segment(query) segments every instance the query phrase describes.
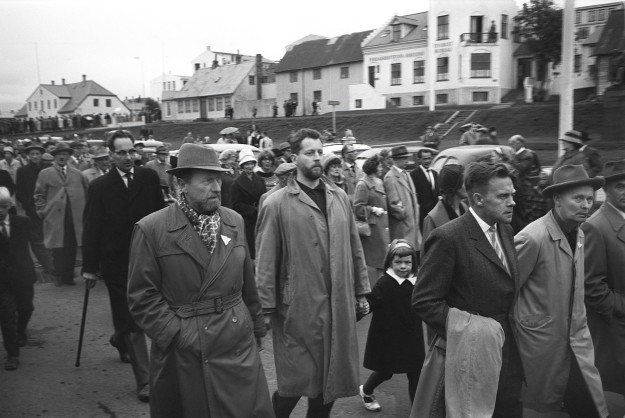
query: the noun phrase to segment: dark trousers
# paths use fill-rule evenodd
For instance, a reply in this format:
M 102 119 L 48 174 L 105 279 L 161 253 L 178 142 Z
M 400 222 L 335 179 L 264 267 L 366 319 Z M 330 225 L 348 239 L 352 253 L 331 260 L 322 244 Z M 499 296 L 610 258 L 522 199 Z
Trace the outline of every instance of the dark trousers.
M 385 381 L 391 379 L 394 373 L 388 373 L 384 372 L 374 371 L 369 377 L 366 382 L 363 386 L 363 392 L 367 395 L 372 395 L 375 388 Z M 406 373 L 408 380 L 409 384 L 408 388 L 408 392 L 411 403 L 414 401 L 416 390 L 420 375 L 420 372 L 412 372 L 410 373 Z
M 272 402 L 276 418 L 288 418 L 300 399 L 300 396 L 292 397 L 284 397 L 279 395 L 277 391 L 272 395 Z M 323 395 L 321 394 L 315 398 L 308 398 L 308 406 L 306 418 L 329 418 L 334 402 L 324 404 Z
M 66 209 L 64 220 L 64 231 L 63 248 L 53 248 L 52 252 L 55 275 L 58 276 L 62 283 L 73 283 L 75 263 L 76 262 L 77 244 L 73 222 L 71 208 L 68 200 L 68 205 Z
M 3 338 L 3 344 L 8 356 L 15 357 L 19 356 L 19 350 L 17 334 L 17 320 L 15 312 L 17 307 L 15 293 L 13 290 L 5 288 L 0 290 L 0 326 Z
M 521 391 L 523 379 L 523 370 L 520 355 L 511 333 L 506 333 L 506 339 L 502 351 L 502 366 L 500 374 L 494 413 L 492 418 L 522 418 L 523 414 L 523 408 L 521 398 Z
M 16 307 L 17 315 L 17 332 L 18 336 L 24 336 L 28 324 L 34 310 L 34 306 L 33 302 L 34 296 L 34 285 L 20 285 L 15 288 Z
M 564 396 L 564 406 L 566 410 L 571 418 L 600 418 L 595 404 L 591 396 L 575 356 L 571 351 L 571 362 L 569 378 Z

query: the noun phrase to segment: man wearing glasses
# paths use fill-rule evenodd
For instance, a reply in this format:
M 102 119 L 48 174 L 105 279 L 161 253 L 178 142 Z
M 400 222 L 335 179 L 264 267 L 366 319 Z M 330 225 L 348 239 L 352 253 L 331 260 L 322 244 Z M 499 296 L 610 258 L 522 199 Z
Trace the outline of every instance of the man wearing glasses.
M 346 178 L 347 192 L 350 198 L 353 198 L 356 183 L 364 176 L 363 170 L 355 164 L 357 153 L 353 145 L 351 144 L 345 144 L 342 149 L 341 152 L 343 160 L 342 169 L 343 174 Z
M 134 165 L 136 153 L 132 134 L 128 131 L 118 130 L 109 133 L 108 146 L 113 166 L 106 174 L 93 180 L 89 187 L 84 215 L 83 254 L 83 269 L 82 274 L 89 286 L 94 286 L 97 279 L 96 273 L 101 272 L 109 293 L 115 333 L 110 338 L 110 344 L 118 349 L 121 360 L 132 364 L 137 386 L 138 399 L 145 402 L 149 401 L 149 360 L 145 336 L 130 316 L 126 295 L 130 241 L 134 224 L 144 217 L 162 208 L 164 204 L 158 175 L 155 171 Z

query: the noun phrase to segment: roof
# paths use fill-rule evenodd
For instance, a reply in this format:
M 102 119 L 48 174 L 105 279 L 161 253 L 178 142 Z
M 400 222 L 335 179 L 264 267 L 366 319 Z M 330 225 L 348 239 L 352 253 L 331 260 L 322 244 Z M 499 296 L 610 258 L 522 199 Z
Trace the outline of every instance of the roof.
M 387 45 L 391 43 L 392 35 L 392 30 L 390 26 L 399 24 L 404 25 L 403 35 L 398 42 L 404 42 L 420 40 L 427 40 L 427 11 L 403 16 L 395 16 L 369 40 L 366 45 L 368 47 L 372 46 Z
M 117 96 L 94 81 L 91 80 L 81 81 L 82 82 L 61 85 L 51 84 L 41 84 L 39 88 L 44 88 L 59 98 L 66 98 L 70 100 L 60 109 L 58 113 L 73 113 L 80 105 L 86 97 L 94 95 L 101 96 L 110 96 L 115 97 Z
M 309 34 L 293 42 L 285 47 L 286 50 L 289 51 L 295 46 L 301 44 L 301 43 L 310 41 L 314 40 L 327 39 L 327 37 L 313 34 Z
M 330 39 L 322 39 L 309 41 L 296 45 L 289 51 L 287 51 L 282 59 L 275 69 L 276 73 L 341 64 L 346 63 L 362 61 L 363 57 L 361 46 L 363 39 L 372 31 L 366 31 L 343 35 Z
M 197 70 L 180 91 L 176 92 L 171 99 L 175 99 L 221 95 L 232 94 L 241 83 L 250 73 L 255 67 L 255 61 L 246 61 L 238 64 L 229 64 L 213 68 L 204 68 Z
M 23 118 L 28 117 L 27 105 L 25 103 L 14 115 L 15 118 Z
M 601 36 L 595 47 L 595 55 L 611 55 L 614 50 L 618 50 L 625 51 L 625 10 L 621 9 L 611 11 L 606 24 L 603 29 Z

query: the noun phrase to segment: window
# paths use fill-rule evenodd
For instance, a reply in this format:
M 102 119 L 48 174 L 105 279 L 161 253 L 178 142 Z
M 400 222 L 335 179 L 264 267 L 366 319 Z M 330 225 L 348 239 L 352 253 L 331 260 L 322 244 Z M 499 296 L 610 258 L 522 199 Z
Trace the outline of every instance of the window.
M 574 57 L 574 72 L 576 73 L 580 73 L 581 71 L 581 56 L 580 54 L 576 54 Z
M 47 103 L 47 108 L 50 109 L 51 109 L 51 102 L 48 98 Z
M 448 94 L 436 94 L 436 104 L 447 104 L 448 102 Z
M 413 105 L 415 106 L 419 106 L 424 105 L 424 96 L 413 96 Z
M 392 35 L 391 42 L 399 42 L 401 37 L 401 25 L 397 24 L 396 25 L 392 25 Z
M 198 63 L 193 64 L 195 65 L 195 71 L 198 71 L 200 68 L 200 64 Z
M 99 99 L 95 98 L 93 100 L 93 106 L 95 107 L 99 107 Z
M 34 110 L 38 110 L 37 106 L 38 106 L 37 102 L 35 100 L 34 105 Z
M 172 90 L 176 90 L 176 81 L 172 81 Z
M 178 112 L 179 114 L 184 113 L 184 101 L 182 100 L 178 101 L 177 102 L 178 108 Z
M 188 99 L 184 101 L 185 111 L 185 113 L 190 113 L 191 111 L 191 101 L 192 100 Z
M 438 58 L 437 59 L 437 81 L 444 81 L 449 79 L 449 64 L 448 57 L 440 57 Z
M 425 79 L 424 78 L 424 72 L 425 68 L 424 64 L 424 60 L 418 60 L 413 62 L 413 83 L 424 83 Z
M 224 106 L 223 102 L 222 97 L 217 97 L 215 98 L 216 104 L 216 111 L 223 111 L 224 107 Z
M 596 11 L 594 10 L 590 10 L 588 13 L 588 22 L 594 22 L 596 19 Z
M 471 69 L 470 78 L 487 78 L 491 77 L 491 53 L 472 53 L 471 56 Z
M 40 108 L 43 112 L 44 108 L 44 102 L 42 99 L 40 102 Z
M 488 102 L 488 98 L 489 94 L 488 92 L 481 92 L 477 91 L 472 93 L 472 98 L 473 102 Z
M 580 40 L 587 39 L 589 35 L 589 28 L 587 27 L 583 27 L 579 29 L 578 34 L 578 39 Z
M 391 85 L 401 85 L 401 63 L 392 63 L 391 66 Z
M 318 91 L 313 91 L 313 100 L 318 103 L 322 102 L 322 91 L 320 90 L 316 90 Z
M 54 109 L 57 109 L 58 108 L 57 103 L 57 99 L 54 99 Z
M 166 104 L 166 114 L 167 116 L 171 116 L 171 104 L 172 103 L 168 102 Z
M 293 102 L 298 103 L 298 93 L 290 93 L 290 100 Z
M 198 112 L 199 110 L 199 100 L 197 99 L 192 99 L 192 111 L 194 112 Z
M 362 108 L 362 99 L 355 99 L 355 108 Z
M 345 79 L 349 78 L 349 67 L 345 66 L 340 68 L 340 77 L 341 79 Z
M 256 84 L 255 80 L 255 76 L 254 75 L 250 75 L 248 78 L 249 85 L 254 85 Z
M 167 90 L 167 84 L 166 82 L 162 82 L 162 90 L 165 90 L 163 91 Z
M 312 76 L 314 80 L 316 80 L 321 79 L 321 69 L 319 68 L 314 68 L 312 71 Z
M 106 107 L 111 107 L 112 105 L 112 100 L 110 99 L 106 99 Z M 56 107 L 56 104 L 55 105 Z
M 390 102 L 391 106 L 396 107 L 402 106 L 401 105 L 401 98 L 399 97 L 392 97 L 391 99 L 390 97 Z
M 215 99 L 213 98 L 208 98 L 208 110 L 211 111 L 215 111 Z
M 508 39 L 508 26 L 509 24 L 508 19 L 508 15 L 506 14 L 502 14 L 501 17 L 501 29 L 500 38 L 504 39 Z
M 227 96 L 225 97 L 224 98 L 224 104 L 226 107 L 232 104 L 231 101 L 231 96 Z
M 597 20 L 600 21 L 606 20 L 606 9 L 599 9 L 597 13 Z
M 291 83 L 299 81 L 298 80 L 298 75 L 297 71 L 291 71 L 289 74 L 289 80 Z
M 576 13 L 575 11 L 575 24 L 580 24 L 581 22 L 581 12 L 577 11 Z
M 28 110 L 31 111 L 32 111 L 32 104 L 30 101 L 28 104 Z
M 439 40 L 444 39 L 448 39 L 449 37 L 449 15 L 446 15 L 442 16 L 438 16 L 437 39 Z

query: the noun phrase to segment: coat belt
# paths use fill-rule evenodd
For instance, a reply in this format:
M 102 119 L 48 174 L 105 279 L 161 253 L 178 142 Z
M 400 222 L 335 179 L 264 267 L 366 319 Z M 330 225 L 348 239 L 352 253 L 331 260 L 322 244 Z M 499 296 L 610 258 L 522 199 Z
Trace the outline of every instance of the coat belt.
M 223 312 L 223 310 L 231 308 L 235 306 L 241 302 L 242 298 L 241 292 L 237 292 L 237 293 L 225 296 L 202 300 L 194 303 L 179 305 L 175 305 L 171 307 L 179 318 L 187 318 L 210 314 Z

